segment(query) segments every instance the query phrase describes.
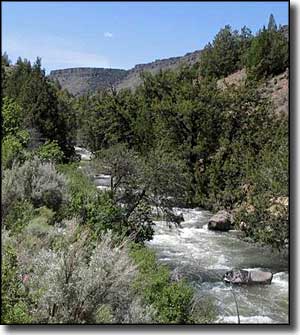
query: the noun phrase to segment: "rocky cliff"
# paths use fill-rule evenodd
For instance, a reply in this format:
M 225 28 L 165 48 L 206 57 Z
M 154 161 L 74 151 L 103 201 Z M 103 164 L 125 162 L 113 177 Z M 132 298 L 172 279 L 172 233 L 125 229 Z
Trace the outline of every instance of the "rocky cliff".
M 181 57 L 175 57 L 159 60 L 145 64 L 139 64 L 130 70 L 115 69 L 95 68 L 73 68 L 51 71 L 49 77 L 53 80 L 57 80 L 63 89 L 67 89 L 72 95 L 81 95 L 90 92 L 94 92 L 100 89 L 113 86 L 118 90 L 125 88 L 132 88 L 136 87 L 141 83 L 140 74 L 144 71 L 155 73 L 159 72 L 159 70 L 174 69 L 183 64 L 193 65 L 199 58 L 201 51 L 194 51 L 196 52 L 188 53 Z
M 154 74 L 159 72 L 161 70 L 171 69 L 173 70 L 179 67 L 184 64 L 189 65 L 196 63 L 199 59 L 201 53 L 202 52 L 199 50 L 192 52 L 180 57 L 174 57 L 160 60 L 156 60 L 153 62 L 145 64 L 138 64 L 132 69 L 128 71 L 124 79 L 116 85 L 117 90 L 124 88 L 132 88 L 136 87 L 141 83 L 140 74 L 145 71 L 150 72 Z
M 81 95 L 90 92 L 94 92 L 102 88 L 106 88 L 111 86 L 115 86 L 117 82 L 119 82 L 126 76 L 127 72 L 126 70 L 118 69 L 94 68 L 68 68 L 70 69 L 57 70 L 51 71 L 49 77 L 54 80 L 58 80 L 58 81 L 63 89 L 67 89 L 71 94 L 76 95 Z

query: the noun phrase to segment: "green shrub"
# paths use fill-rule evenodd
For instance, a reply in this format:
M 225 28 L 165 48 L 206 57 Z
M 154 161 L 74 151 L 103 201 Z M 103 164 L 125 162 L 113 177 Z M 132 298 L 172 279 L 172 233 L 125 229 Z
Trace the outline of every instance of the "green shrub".
M 33 217 L 34 215 L 34 210 L 33 206 L 29 201 L 25 200 L 21 200 L 14 203 L 13 203 L 9 211 L 5 217 L 4 222 L 4 226 L 8 229 L 13 233 L 17 233 L 21 232 L 24 227 L 28 224 Z
M 57 141 L 48 141 L 45 143 L 37 149 L 36 154 L 38 158 L 42 161 L 57 163 L 61 163 L 64 157 L 64 155 Z
M 142 201 L 133 208 L 131 203 L 122 206 L 118 204 L 110 192 L 102 192 L 98 191 L 92 182 L 83 172 L 78 169 L 76 164 L 69 166 L 60 166 L 60 170 L 67 176 L 68 184 L 68 193 L 70 197 L 69 203 L 64 214 L 67 217 L 77 216 L 84 223 L 89 225 L 97 237 L 101 234 L 110 230 L 117 236 L 122 239 L 126 236 L 137 242 L 143 242 L 152 238 L 153 232 L 151 217 L 151 210 L 149 206 Z
M 34 216 L 29 222 L 25 228 L 25 232 L 30 235 L 34 236 L 43 237 L 47 236 L 48 233 L 51 228 L 50 224 L 54 223 L 53 222 L 54 216 L 55 213 L 51 210 L 46 207 L 42 207 L 37 209 L 34 211 Z
M 193 295 L 193 290 L 183 281 L 171 282 L 170 277 L 170 273 L 167 267 L 158 264 L 154 253 L 146 248 L 134 247 L 131 254 L 137 265 L 139 270 L 139 275 L 136 281 L 135 286 L 137 290 L 144 298 L 147 304 L 151 305 L 156 309 L 155 321 L 159 323 L 187 323 L 189 319 L 189 310 Z
M 31 322 L 31 318 L 29 314 L 29 307 L 27 301 L 27 297 L 22 286 L 20 278 L 20 273 L 18 267 L 16 250 L 9 238 L 7 232 L 2 231 L 2 247 L 1 286 L 1 294 L 2 298 L 1 311 L 1 323 L 8 324 L 15 324 L 29 323 Z
M 113 315 L 112 311 L 111 306 L 107 305 L 101 305 L 98 309 L 95 316 L 96 322 L 97 323 L 101 324 L 105 323 L 113 323 L 114 321 Z
M 251 204 L 255 210 L 249 212 L 245 207 L 236 213 L 235 222 L 238 227 L 242 221 L 243 222 L 245 235 L 254 241 L 270 245 L 275 249 L 279 250 L 285 247 L 289 237 L 289 218 L 288 207 L 282 204 L 273 205 L 270 197 L 262 193 L 251 198 L 252 203 Z
M 20 129 L 22 125 L 22 109 L 14 100 L 7 97 L 4 97 L 2 101 L 2 107 L 1 111 L 2 115 L 2 121 L 3 137 L 7 137 L 5 136 L 10 135 L 16 136 L 15 135 Z
M 3 140 L 1 146 L 2 144 L 2 163 L 4 168 L 11 168 L 13 164 L 14 161 L 17 161 L 24 157 L 24 147 L 20 140 L 16 137 L 11 135 L 7 135 Z

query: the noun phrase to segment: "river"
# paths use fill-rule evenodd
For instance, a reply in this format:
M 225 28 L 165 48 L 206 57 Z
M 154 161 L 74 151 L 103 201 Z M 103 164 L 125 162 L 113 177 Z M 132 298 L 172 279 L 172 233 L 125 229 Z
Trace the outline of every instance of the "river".
M 169 228 L 165 221 L 156 221 L 154 238 L 147 244 L 150 248 L 154 249 L 159 260 L 170 267 L 175 275 L 187 278 L 202 296 L 211 297 L 217 306 L 219 323 L 236 323 L 238 322 L 233 292 L 237 301 L 241 323 L 288 323 L 288 264 L 287 257 L 282 254 L 272 252 L 269 248 L 246 242 L 240 239 L 237 231 L 221 232 L 211 231 L 207 229 L 208 220 L 212 214 L 207 211 L 199 209 L 180 209 L 185 219 L 180 228 Z M 222 277 L 225 272 L 232 268 L 245 269 L 262 269 L 272 271 L 273 277 L 271 285 L 240 286 L 232 286 L 223 282 Z

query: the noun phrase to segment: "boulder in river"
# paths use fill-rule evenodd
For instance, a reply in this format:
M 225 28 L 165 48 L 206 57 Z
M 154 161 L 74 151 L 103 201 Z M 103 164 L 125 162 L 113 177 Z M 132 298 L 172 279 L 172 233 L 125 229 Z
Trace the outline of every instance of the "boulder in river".
M 273 274 L 271 272 L 267 271 L 254 270 L 250 271 L 244 270 L 233 270 L 229 271 L 224 275 L 223 280 L 228 283 L 237 284 L 245 284 L 249 285 L 258 284 L 271 284 L 272 278 L 273 278 Z
M 208 229 L 212 230 L 227 231 L 231 229 L 232 219 L 232 218 L 231 214 L 224 210 L 221 210 L 211 217 L 208 224 Z

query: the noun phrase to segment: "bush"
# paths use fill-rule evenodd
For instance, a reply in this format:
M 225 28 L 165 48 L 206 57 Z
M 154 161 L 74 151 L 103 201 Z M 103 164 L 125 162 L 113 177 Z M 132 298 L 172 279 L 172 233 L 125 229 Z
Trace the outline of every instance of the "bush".
M 86 210 L 87 205 L 91 199 L 95 199 L 97 195 L 97 190 L 95 186 L 90 179 L 81 172 L 78 168 L 78 164 L 69 164 L 67 165 L 59 165 L 58 170 L 64 175 L 66 179 L 67 191 L 69 197 L 69 201 L 68 206 L 65 210 L 64 216 L 70 218 L 76 216 L 80 218 L 84 221 L 86 220 Z
M 17 255 L 16 250 L 8 235 L 7 231 L 2 231 L 2 254 L 1 293 L 2 298 L 1 311 L 1 323 L 8 324 L 21 323 L 27 323 L 31 322 L 31 320 L 28 309 L 28 306 L 24 300 L 26 296 L 21 283 L 17 260 Z
M 47 236 L 51 227 L 50 228 L 50 224 L 54 223 L 53 221 L 55 213 L 51 210 L 46 207 L 42 207 L 40 208 L 35 210 L 34 215 L 34 217 L 30 220 L 25 229 L 26 233 L 32 236 L 36 236 L 41 237 Z
M 35 322 L 42 323 L 94 323 L 98 321 L 119 323 L 124 322 L 132 322 L 134 306 L 137 298 L 132 288 L 132 282 L 137 274 L 136 267 L 128 254 L 128 249 L 125 242 L 116 246 L 110 234 L 103 235 L 101 241 L 97 242 L 93 249 L 88 232 L 79 228 L 75 222 L 63 231 L 64 241 L 56 251 L 49 249 L 43 249 L 37 254 L 33 255 L 31 262 L 27 264 L 30 275 L 29 289 L 30 295 L 36 302 L 36 307 L 31 310 Z M 139 302 L 139 309 L 145 308 Z
M 5 214 L 7 213 L 9 208 L 15 201 L 26 200 L 32 202 L 35 207 L 45 206 L 56 211 L 66 200 L 66 181 L 63 175 L 57 172 L 54 165 L 50 163 L 43 163 L 37 158 L 32 159 L 34 160 L 27 161 L 22 165 L 15 164 L 11 170 L 4 170 L 2 201 L 2 207 Z
M 254 241 L 270 245 L 275 249 L 279 250 L 285 248 L 289 237 L 289 219 L 288 206 L 281 204 L 273 204 L 270 198 L 264 194 L 260 194 L 251 198 L 251 205 L 253 209 L 252 211 L 247 211 L 247 208 L 242 208 L 237 211 L 237 215 L 235 217 L 235 222 L 238 227 L 242 223 L 244 232 L 246 236 L 251 238 Z
M 21 108 L 14 100 L 7 97 L 4 97 L 2 101 L 2 107 L 1 111 L 2 117 L 3 123 L 2 121 L 3 136 L 12 135 L 14 136 L 20 129 L 22 125 L 22 110 Z
M 20 162 L 24 160 L 25 160 L 26 154 L 25 147 L 29 137 L 28 138 L 28 134 L 26 131 L 22 131 L 17 134 L 17 136 L 9 135 L 4 138 L 2 142 L 2 163 L 5 169 L 6 168 L 11 168 L 14 162 Z
M 169 270 L 165 266 L 157 264 L 154 252 L 151 251 L 146 248 L 135 247 L 131 254 L 137 265 L 139 270 L 139 274 L 136 281 L 135 286 L 140 295 L 142 295 L 146 303 L 154 307 L 157 312 L 155 316 L 155 321 L 159 323 L 187 323 L 189 318 L 189 309 L 193 295 L 193 290 L 184 281 L 172 282 L 171 283 Z
M 36 154 L 39 159 L 44 162 L 47 162 L 60 163 L 63 161 L 64 155 L 57 141 L 48 141 L 45 143 L 37 149 Z
M 27 225 L 34 215 L 34 209 L 32 205 L 29 201 L 25 200 L 20 200 L 13 203 L 9 211 L 5 217 L 5 219 L 3 218 L 5 228 L 9 230 L 13 233 L 17 233 L 21 232 L 25 225 Z
M 61 166 L 60 170 L 64 172 L 67 176 L 68 184 L 68 192 L 70 196 L 70 201 L 68 207 L 65 212 L 65 216 L 70 218 L 75 215 L 84 223 L 90 226 L 96 237 L 100 235 L 104 232 L 110 230 L 119 238 L 128 237 L 137 242 L 143 242 L 152 238 L 153 232 L 151 217 L 151 210 L 149 206 L 141 201 L 136 206 L 132 206 L 132 203 L 118 203 L 110 192 L 99 192 L 89 178 L 83 174 L 80 170 L 78 170 L 76 164 L 72 166 Z

